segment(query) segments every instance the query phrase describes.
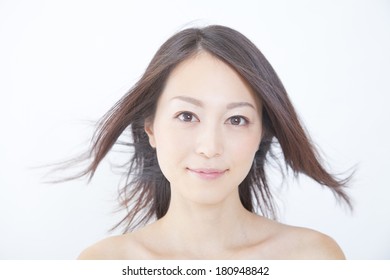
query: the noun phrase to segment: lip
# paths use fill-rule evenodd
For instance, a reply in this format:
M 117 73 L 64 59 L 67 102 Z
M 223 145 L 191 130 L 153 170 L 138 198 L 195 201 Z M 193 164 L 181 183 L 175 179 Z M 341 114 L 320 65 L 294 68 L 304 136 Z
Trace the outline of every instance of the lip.
M 201 178 L 202 179 L 211 180 L 219 178 L 224 175 L 227 170 L 228 169 L 220 169 L 202 168 L 187 168 L 188 171 L 193 174 Z

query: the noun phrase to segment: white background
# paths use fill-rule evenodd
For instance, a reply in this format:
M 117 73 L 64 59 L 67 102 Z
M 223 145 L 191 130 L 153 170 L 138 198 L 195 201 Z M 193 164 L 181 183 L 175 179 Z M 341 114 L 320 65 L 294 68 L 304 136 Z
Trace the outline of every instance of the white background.
M 99 169 L 95 179 L 88 185 L 82 180 L 55 185 L 42 183 L 47 169 L 38 169 L 34 167 L 66 159 L 84 150 L 93 131 L 90 121 L 96 121 L 137 81 L 157 49 L 169 36 L 185 27 L 221 24 L 237 29 L 251 39 L 267 57 L 283 81 L 297 110 L 314 140 L 321 149 L 333 171 L 345 171 L 357 164 L 357 170 L 349 191 L 354 201 L 355 209 L 352 213 L 337 205 L 331 194 L 307 178 L 291 181 L 279 194 L 280 220 L 285 223 L 313 228 L 330 235 L 337 241 L 349 259 L 390 259 L 390 218 L 389 150 L 390 38 L 390 2 L 385 0 L 349 1 L 203 1 L 54 1 L 0 0 L 0 259 L 73 259 L 87 246 L 109 235 L 108 230 L 121 217 L 110 212 L 114 211 L 118 179 L 105 164 Z

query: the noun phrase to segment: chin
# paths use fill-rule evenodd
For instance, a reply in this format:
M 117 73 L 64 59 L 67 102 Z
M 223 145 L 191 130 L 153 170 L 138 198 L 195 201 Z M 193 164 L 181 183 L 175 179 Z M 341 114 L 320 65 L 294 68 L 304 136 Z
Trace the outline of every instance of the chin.
M 207 206 L 216 206 L 222 204 L 236 196 L 239 199 L 237 188 L 226 189 L 226 185 L 224 186 L 221 185 L 217 186 L 210 186 L 210 184 L 205 184 L 202 186 L 194 186 L 198 189 L 193 189 L 189 192 L 187 192 L 181 196 L 186 198 L 190 201 L 197 204 Z

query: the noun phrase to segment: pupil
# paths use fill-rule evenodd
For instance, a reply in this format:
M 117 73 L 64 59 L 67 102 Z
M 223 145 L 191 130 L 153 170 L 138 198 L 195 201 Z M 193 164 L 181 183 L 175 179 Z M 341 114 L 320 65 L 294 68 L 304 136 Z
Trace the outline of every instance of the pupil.
M 187 121 L 191 121 L 191 117 L 192 118 L 190 114 L 186 113 L 188 114 L 184 114 L 184 119 Z
M 232 124 L 239 124 L 240 122 L 240 121 L 239 117 L 233 117 L 232 120 Z

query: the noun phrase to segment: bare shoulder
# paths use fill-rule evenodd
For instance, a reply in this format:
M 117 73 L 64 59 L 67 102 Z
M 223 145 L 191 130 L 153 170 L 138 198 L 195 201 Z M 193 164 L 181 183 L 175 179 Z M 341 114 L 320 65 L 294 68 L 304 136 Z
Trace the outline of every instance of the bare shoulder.
M 133 259 L 140 255 L 140 247 L 137 241 L 129 234 L 121 235 L 109 237 L 102 240 L 90 246 L 81 252 L 81 253 L 78 257 L 79 260 L 110 260 L 129 259 Z
M 284 247 L 288 249 L 287 254 L 288 258 L 295 259 L 310 260 L 308 259 L 323 260 L 330 260 L 345 259 L 345 255 L 337 243 L 329 236 L 314 230 L 306 228 L 283 225 L 281 233 L 277 238 Z
M 250 258 L 267 259 L 287 259 L 308 260 L 312 259 L 317 260 L 327 260 L 345 259 L 344 254 L 338 244 L 330 237 L 320 232 L 308 228 L 292 226 L 281 223 L 261 217 L 262 218 L 257 218 L 258 224 L 253 228 L 258 232 L 265 232 L 259 240 L 254 248 L 255 254 Z
M 300 229 L 301 232 L 306 241 L 306 245 L 302 247 L 302 251 L 305 255 L 307 259 L 331 259 L 329 260 L 345 259 L 345 256 L 342 250 L 335 240 L 329 236 L 324 234 L 317 231 L 306 229 Z

